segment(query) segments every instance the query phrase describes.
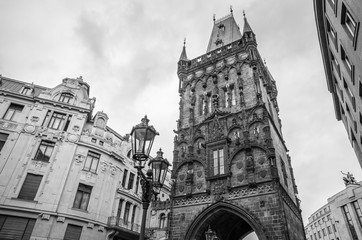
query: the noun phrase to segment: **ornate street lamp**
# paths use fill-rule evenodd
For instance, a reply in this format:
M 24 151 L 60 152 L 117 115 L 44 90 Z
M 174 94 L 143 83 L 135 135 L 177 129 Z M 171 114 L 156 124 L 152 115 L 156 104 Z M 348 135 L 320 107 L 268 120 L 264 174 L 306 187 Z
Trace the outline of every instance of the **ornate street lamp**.
M 142 198 L 143 212 L 141 226 L 140 236 L 139 240 L 143 240 L 145 236 L 145 227 L 147 212 L 151 200 L 153 196 L 157 197 L 157 195 L 161 189 L 164 182 L 167 171 L 170 165 L 167 159 L 163 159 L 163 153 L 161 149 L 157 152 L 157 157 L 152 159 L 149 155 L 155 136 L 159 135 L 153 126 L 149 126 L 147 116 L 145 116 L 141 121 L 141 123 L 135 126 L 131 131 L 132 143 L 133 160 L 135 161 L 135 166 L 134 166 L 137 170 L 138 174 L 141 178 L 142 194 Z M 147 159 L 151 159 L 148 164 L 149 168 L 145 175 L 142 170 L 145 166 Z
M 219 240 L 219 239 L 216 235 L 214 231 L 211 229 L 210 224 L 209 227 L 207 231 L 205 232 L 205 236 L 206 240 Z
M 211 229 L 210 224 L 209 227 L 207 231 L 205 233 L 206 240 L 212 240 L 212 239 L 214 235 L 213 231 Z

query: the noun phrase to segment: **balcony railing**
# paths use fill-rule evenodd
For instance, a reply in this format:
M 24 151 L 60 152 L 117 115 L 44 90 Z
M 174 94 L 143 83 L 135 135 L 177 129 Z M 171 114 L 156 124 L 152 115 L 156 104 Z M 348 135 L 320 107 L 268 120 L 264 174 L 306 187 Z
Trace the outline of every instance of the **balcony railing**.
M 109 227 L 118 227 L 130 230 L 135 232 L 140 233 L 140 225 L 138 224 L 133 223 L 129 221 L 127 221 L 123 219 L 116 216 L 112 216 L 108 218 L 108 223 Z

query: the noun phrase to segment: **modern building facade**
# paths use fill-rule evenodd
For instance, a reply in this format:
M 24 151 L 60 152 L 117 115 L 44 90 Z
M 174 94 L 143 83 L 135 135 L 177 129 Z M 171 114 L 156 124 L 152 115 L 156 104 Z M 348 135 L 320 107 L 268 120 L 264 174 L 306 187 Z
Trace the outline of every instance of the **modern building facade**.
M 314 0 L 314 8 L 318 34 L 327 82 L 328 89 L 332 95 L 335 111 L 336 119 L 342 121 L 347 131 L 349 139 L 354 149 L 360 164 L 362 167 L 362 68 L 362 37 L 360 28 L 360 24 L 362 20 L 362 2 L 358 0 Z
M 350 184 L 346 186 L 346 188 L 328 199 L 328 203 L 319 209 L 308 218 L 309 222 L 305 229 L 307 240 L 315 240 L 320 239 L 327 240 L 355 240 L 362 239 L 362 213 L 361 209 L 362 205 L 362 188 L 361 183 L 357 184 Z
M 95 98 L 89 98 L 89 85 L 80 78 L 73 79 L 67 78 L 60 84 L 52 89 L 4 77 L 0 77 L 0 84 L 0 227 L 0 239 L 95 239 L 138 239 L 141 207 L 141 191 L 136 171 L 130 158 L 131 145 L 127 136 L 122 136 L 107 126 L 108 116 L 102 112 L 93 113 Z
M 244 14 L 244 26 L 242 34 L 231 11 L 229 15 L 214 21 L 213 28 L 206 53 L 192 60 L 188 59 L 184 45 L 178 64 L 180 104 L 180 113 L 174 142 L 173 177 L 175 183 L 172 194 L 169 240 L 203 240 L 211 234 L 212 239 L 239 240 L 254 232 L 259 239 L 305 239 L 304 231 L 290 157 L 281 130 L 281 124 L 278 114 L 277 92 L 276 83 L 259 55 L 255 36 Z

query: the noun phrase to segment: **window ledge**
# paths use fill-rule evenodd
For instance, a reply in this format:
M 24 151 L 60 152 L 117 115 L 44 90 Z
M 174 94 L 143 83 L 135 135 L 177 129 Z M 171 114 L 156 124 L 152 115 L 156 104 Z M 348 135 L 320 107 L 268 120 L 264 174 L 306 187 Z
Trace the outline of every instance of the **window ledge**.
M 86 210 L 85 210 L 77 208 L 72 207 L 71 209 L 77 211 L 83 212 L 86 213 L 90 213 Z
M 15 200 L 24 202 L 37 203 L 38 203 L 38 201 L 25 199 L 18 198 L 12 197 L 11 200 Z
M 206 178 L 207 181 L 211 180 L 215 180 L 216 179 L 229 177 L 231 175 L 228 173 L 224 173 L 226 174 L 222 174 L 211 176 Z

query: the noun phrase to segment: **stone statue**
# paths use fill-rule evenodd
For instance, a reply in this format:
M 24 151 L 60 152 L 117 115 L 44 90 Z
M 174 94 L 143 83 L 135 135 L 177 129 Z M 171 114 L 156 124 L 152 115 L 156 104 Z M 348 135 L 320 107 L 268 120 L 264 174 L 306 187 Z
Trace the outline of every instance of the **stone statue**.
M 353 184 L 355 185 L 359 185 L 356 181 L 353 175 L 354 174 L 349 173 L 351 172 L 343 173 L 342 171 L 340 172 L 344 175 L 346 175 L 346 177 L 343 177 L 343 180 L 346 186 L 349 185 Z

